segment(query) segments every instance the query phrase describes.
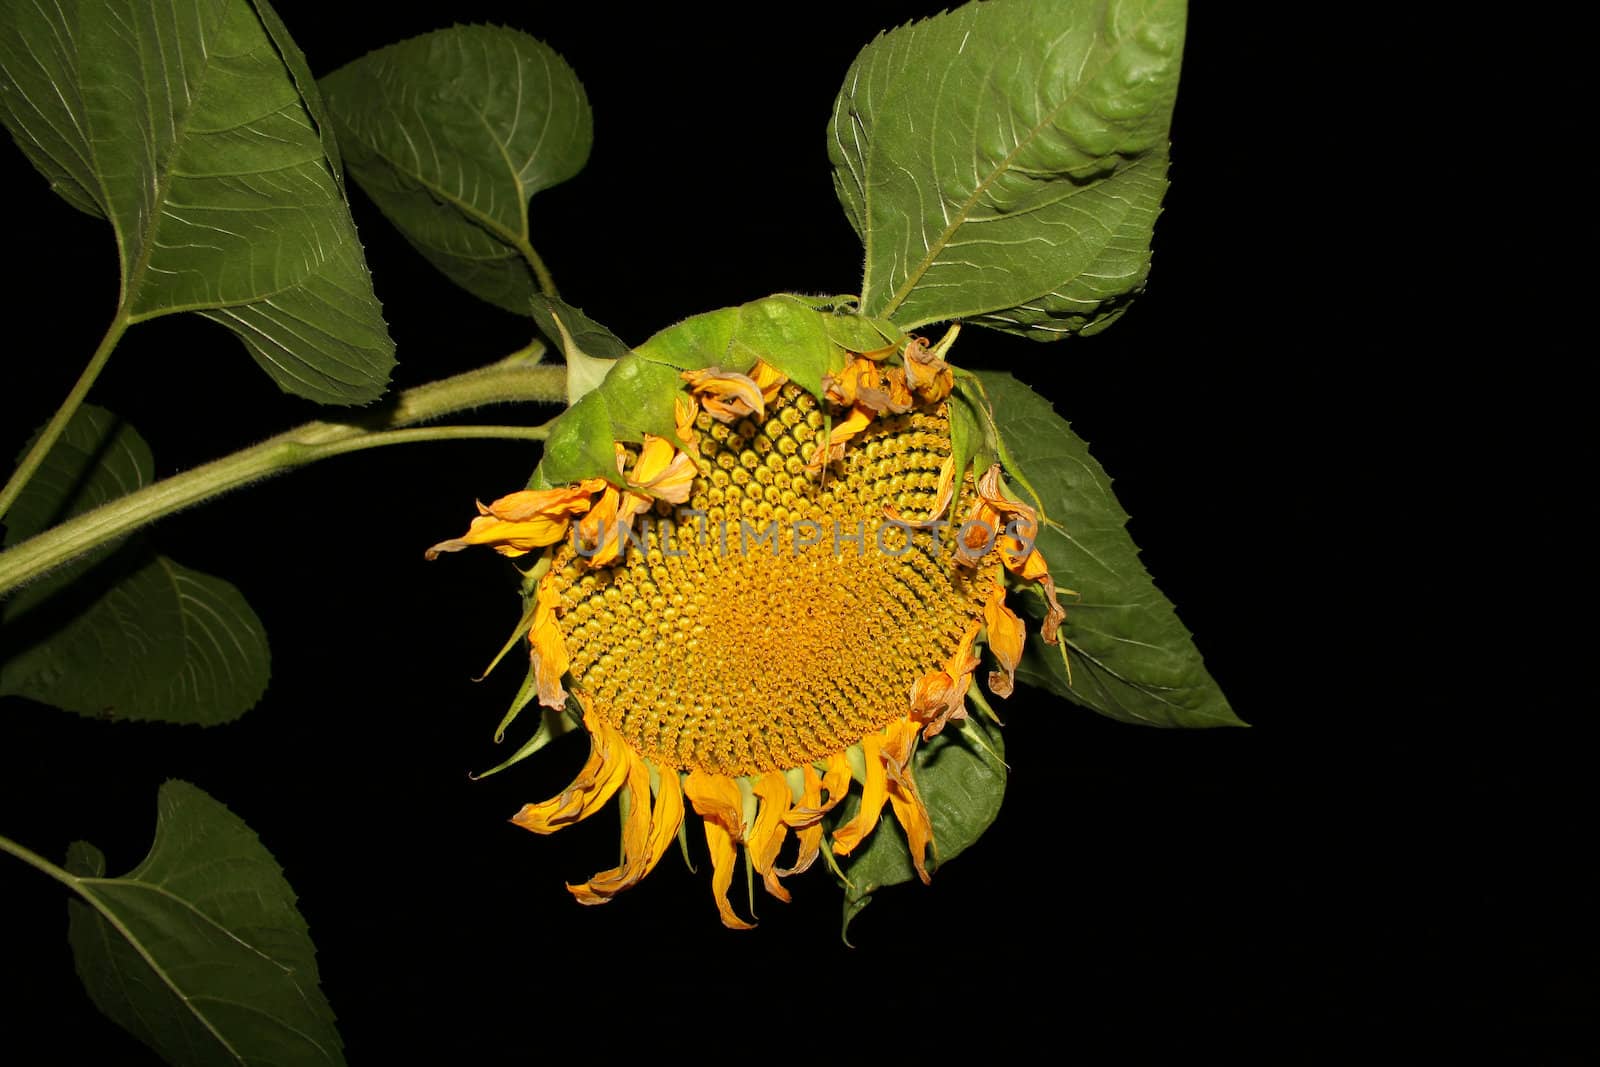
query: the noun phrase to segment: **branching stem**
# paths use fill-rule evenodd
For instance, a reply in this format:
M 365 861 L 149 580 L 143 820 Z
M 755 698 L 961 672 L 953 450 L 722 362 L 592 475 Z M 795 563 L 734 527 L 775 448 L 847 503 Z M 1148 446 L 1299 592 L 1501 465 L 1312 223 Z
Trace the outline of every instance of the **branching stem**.
M 562 403 L 565 399 L 566 369 L 562 364 L 540 365 L 531 348 L 484 368 L 403 391 L 384 410 L 345 422 L 314 421 L 219 459 L 162 480 L 75 517 L 0 553 L 0 596 L 90 550 L 173 513 L 242 486 L 324 458 L 371 448 L 424 441 L 495 438 L 541 441 L 548 430 L 543 426 L 438 426 L 406 428 L 461 411 L 506 402 Z

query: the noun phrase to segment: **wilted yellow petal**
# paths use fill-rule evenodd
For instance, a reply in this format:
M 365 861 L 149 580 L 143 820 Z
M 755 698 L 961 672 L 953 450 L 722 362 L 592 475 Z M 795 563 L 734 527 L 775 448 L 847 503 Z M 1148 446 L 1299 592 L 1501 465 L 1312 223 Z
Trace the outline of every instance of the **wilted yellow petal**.
M 762 388 L 749 376 L 716 368 L 684 371 L 680 375 L 690 386 L 693 393 L 706 411 L 719 421 L 729 423 L 751 416 L 759 418 L 764 414 L 765 401 Z
M 620 492 L 615 486 L 607 484 L 600 498 L 583 518 L 577 523 L 577 539 L 582 551 L 588 555 L 591 566 L 602 566 L 616 559 L 620 553 L 622 539 L 619 520 Z
M 904 349 L 904 371 L 907 384 L 913 394 L 924 403 L 938 403 L 947 398 L 953 389 L 953 372 L 949 365 L 940 357 L 943 351 L 947 351 L 954 338 L 953 332 L 944 338 L 933 352 L 929 350 L 925 340 L 919 337 L 912 337 Z M 959 331 L 958 324 L 952 327 L 952 331 Z
M 628 751 L 628 772 L 626 778 L 628 793 L 628 813 L 623 830 L 623 862 L 617 867 L 598 873 L 585 883 L 566 886 L 580 903 L 591 905 L 603 904 L 617 893 L 633 885 L 643 876 L 649 853 L 648 843 L 651 825 L 650 797 L 648 769 L 642 760 Z
M 993 464 L 976 485 L 980 501 L 975 513 L 989 523 L 996 533 L 1002 559 L 1007 569 L 1025 579 L 1040 582 L 1045 595 L 1047 614 L 1041 625 L 1041 636 L 1048 644 L 1057 644 L 1059 627 L 1066 614 L 1057 601 L 1057 591 L 1044 556 L 1034 544 L 1038 536 L 1038 521 L 1036 509 L 1004 496 L 1000 476 L 1000 464 Z
M 699 410 L 699 403 L 691 393 L 679 393 L 675 398 L 674 414 L 677 437 L 682 445 L 691 445 L 695 439 L 695 423 Z
M 556 796 L 542 803 L 525 805 L 510 821 L 536 833 L 548 834 L 587 817 L 606 803 L 624 783 L 629 767 L 629 756 L 626 743 L 605 721 L 586 709 L 583 722 L 590 735 L 591 750 L 589 758 L 571 785 Z
M 957 647 L 940 670 L 929 672 L 913 684 L 911 695 L 911 717 L 927 725 L 922 736 L 927 740 L 937 735 L 948 721 L 966 719 L 965 696 L 974 670 L 980 661 L 970 652 L 983 623 L 975 621 L 969 625 Z
M 833 425 L 825 448 L 818 449 L 806 467 L 810 470 L 814 470 L 843 458 L 846 444 L 870 424 L 873 416 L 869 410 L 859 406 L 854 408 L 846 419 Z
M 565 706 L 567 694 L 560 682 L 570 665 L 564 637 L 556 618 L 556 612 L 560 602 L 560 595 L 555 589 L 554 576 L 547 572 L 537 587 L 534 619 L 529 632 L 531 655 L 540 705 L 559 709 Z
M 906 833 L 911 859 L 920 879 L 926 884 L 931 881 L 925 865 L 926 850 L 932 841 L 931 820 L 912 777 L 911 760 L 918 733 L 918 724 L 908 718 L 891 724 L 885 730 L 884 756 L 889 800 L 897 819 Z
M 646 434 L 640 457 L 628 479 L 629 486 L 653 498 L 680 505 L 688 500 L 690 490 L 698 471 L 691 456 L 677 449 L 669 440 Z
M 726 927 L 737 930 L 753 929 L 755 924 L 745 921 L 737 915 L 728 899 L 728 893 L 731 888 L 737 852 L 733 839 L 722 826 L 707 819 L 703 824 L 708 847 L 713 866 L 712 889 L 721 920 Z
M 801 873 L 810 867 L 819 853 L 823 834 L 822 817 L 845 798 L 851 783 L 850 763 L 844 751 L 831 753 L 826 759 L 826 772 L 819 778 L 815 767 L 809 764 L 802 767 L 804 786 L 801 802 L 785 815 L 785 822 L 796 831 L 800 847 L 795 866 L 777 873 L 784 876 Z M 821 798 L 824 792 L 828 795 L 825 801 Z
M 658 776 L 659 780 L 655 803 L 651 818 L 648 857 L 641 877 L 655 867 L 675 839 L 685 813 L 682 790 L 677 770 L 661 768 Z
M 991 597 L 985 604 L 984 617 L 988 646 L 1000 664 L 1001 670 L 991 672 L 988 681 L 990 690 L 1000 697 L 1007 697 L 1013 692 L 1015 671 L 1022 654 L 1026 633 L 1022 620 L 1005 605 L 1005 583 L 997 577 Z
M 801 799 L 784 816 L 784 822 L 796 831 L 799 849 L 796 861 L 792 867 L 777 870 L 777 874 L 785 877 L 802 873 L 810 867 L 819 854 L 823 830 L 821 819 L 825 809 L 822 803 L 822 779 L 813 765 L 808 763 L 802 766 L 803 785 Z
M 758 359 L 751 373 L 751 378 L 761 391 L 765 404 L 771 404 L 777 397 L 780 387 L 789 380 L 787 376 L 763 360 Z
M 836 855 L 846 855 L 853 851 L 876 826 L 887 797 L 886 770 L 882 756 L 883 736 L 879 734 L 867 734 L 860 742 L 865 762 L 865 782 L 860 806 L 854 818 L 844 825 L 836 828 L 833 835 L 832 849 Z
M 761 776 L 754 784 L 753 791 L 761 803 L 749 836 L 748 847 L 753 870 L 762 877 L 767 892 L 785 902 L 790 902 L 790 894 L 780 883 L 774 867 L 787 830 L 785 817 L 791 805 L 792 797 L 787 780 L 781 771 L 771 771 Z
M 843 799 L 847 793 L 851 782 L 851 772 L 849 760 L 843 751 L 831 754 L 826 761 L 826 769 L 823 779 L 823 789 L 829 794 L 823 810 L 829 810 Z
M 431 561 L 442 553 L 459 551 L 473 545 L 492 545 L 501 554 L 512 557 L 523 555 L 532 549 L 556 543 L 564 537 L 571 517 L 589 510 L 592 495 L 605 484 L 602 479 L 590 479 L 576 486 L 542 490 L 525 490 L 499 498 L 489 505 L 478 504 L 479 516 L 472 521 L 468 532 L 461 537 L 438 543 L 427 550 L 424 556 Z
M 828 375 L 823 378 L 824 398 L 842 407 L 859 407 L 877 415 L 902 413 L 910 409 L 914 400 L 905 388 L 903 379 L 899 380 L 898 387 L 885 377 L 883 369 L 876 361 L 858 356 L 836 375 Z
M 754 925 L 741 919 L 734 911 L 728 899 L 737 857 L 736 843 L 743 840 L 742 813 L 742 799 L 736 782 L 725 776 L 694 770 L 683 781 L 684 792 L 703 821 L 707 842 L 713 865 L 713 894 L 724 926 L 734 929 L 751 929 Z

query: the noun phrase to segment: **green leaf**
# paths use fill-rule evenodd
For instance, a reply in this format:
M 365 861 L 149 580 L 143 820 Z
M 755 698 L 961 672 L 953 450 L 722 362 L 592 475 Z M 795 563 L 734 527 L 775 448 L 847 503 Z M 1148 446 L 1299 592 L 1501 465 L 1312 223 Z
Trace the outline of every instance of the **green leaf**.
M 498 26 L 458 26 L 403 41 L 368 54 L 321 79 L 352 177 L 419 252 L 455 282 L 482 299 L 518 314 L 529 315 L 529 297 L 540 289 L 543 268 L 530 243 L 528 204 L 532 195 L 569 179 L 585 165 L 592 141 L 592 118 L 586 95 L 574 72 L 557 53 L 527 34 Z
M 847 74 L 828 130 L 836 193 L 867 251 L 861 305 L 866 314 L 889 317 L 908 330 L 931 322 L 960 319 L 1044 340 L 1103 327 L 1143 285 L 1149 264 L 1149 241 L 1166 183 L 1167 141 L 1184 33 L 1184 0 L 1037 3 L 1030 0 L 988 0 L 886 33 L 863 49 Z
M 970 718 L 948 727 L 930 742 L 920 745 L 912 761 L 913 778 L 928 809 L 933 828 L 934 854 L 928 865 L 930 872 L 959 855 L 982 835 L 999 813 L 1007 776 L 1001 732 Z M 917 879 L 904 834 L 886 804 L 882 820 L 860 849 L 850 856 L 844 864 L 846 879 L 842 936 L 847 937 L 850 924 L 867 905 L 878 889 Z M 852 817 L 859 806 L 859 796 L 853 791 L 843 806 L 840 824 Z
M 172 1064 L 340 1064 L 345 1061 L 333 1014 L 319 987 L 315 950 L 292 890 L 275 860 L 243 821 L 196 786 L 170 780 L 160 788 L 155 840 L 143 863 L 121 878 L 106 878 L 104 854 L 86 842 L 75 842 L 68 851 L 67 868 L 76 877 L 75 890 L 91 903 L 69 902 L 69 935 L 79 977 L 97 1008 Z
M 1242 725 L 1204 664 L 1191 636 L 1139 560 L 1139 552 L 1125 528 L 1128 517 L 1111 491 L 1111 481 L 1085 444 L 1045 400 L 1009 375 L 989 372 L 978 374 L 990 401 L 1007 470 L 1025 483 L 1018 492 L 1027 501 L 1031 490 L 1040 513 L 1039 547 L 1059 588 L 1077 591 L 1059 596 L 1066 613 L 1059 646 L 1046 646 L 1034 631 L 1017 676 L 1117 720 L 1138 724 L 1178 727 Z M 1032 615 L 1043 616 L 1043 597 L 1033 595 L 1028 602 Z
M 344 166 L 333 129 L 333 123 L 316 81 L 302 52 L 277 13 L 266 0 L 250 0 L 292 78 L 306 108 L 316 127 L 332 174 L 342 193 L 344 189 Z
M 0 117 L 27 156 L 69 203 L 112 223 L 122 264 L 122 313 L 129 323 L 189 310 L 229 327 L 282 389 L 319 402 L 366 403 L 382 395 L 395 358 L 349 212 L 295 72 L 305 66 L 273 15 L 271 33 L 249 0 L 125 5 L 104 0 L 63 0 L 55 4 L 8 4 L 0 9 Z
M 6 603 L 0 621 L 0 695 L 20 695 L 87 716 L 211 725 L 235 719 L 259 701 L 270 676 L 270 655 L 263 626 L 237 589 L 226 581 L 183 566 L 135 541 L 106 546 L 22 589 Z M 79 409 L 7 516 L 6 547 L 59 523 L 152 482 L 154 465 L 148 447 L 133 429 L 107 410 L 86 404 Z

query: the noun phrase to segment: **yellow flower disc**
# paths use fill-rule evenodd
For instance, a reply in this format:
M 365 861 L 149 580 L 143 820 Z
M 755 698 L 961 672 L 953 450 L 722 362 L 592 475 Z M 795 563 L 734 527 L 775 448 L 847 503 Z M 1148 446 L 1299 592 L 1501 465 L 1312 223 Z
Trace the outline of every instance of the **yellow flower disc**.
M 905 715 L 916 680 L 939 669 L 979 620 L 997 580 L 995 566 L 957 567 L 947 532 L 911 531 L 886 519 L 886 507 L 910 520 L 934 511 L 940 472 L 952 448 L 945 409 L 879 417 L 851 441 L 842 463 L 808 465 L 825 436 L 826 421 L 815 397 L 787 383 L 761 419 L 725 425 L 702 411 L 695 422 L 698 473 L 686 506 L 658 504 L 647 535 L 607 566 L 590 568 L 569 539 L 552 560 L 560 626 L 570 658 L 571 686 L 583 703 L 657 766 L 736 777 L 794 768 L 828 758 Z

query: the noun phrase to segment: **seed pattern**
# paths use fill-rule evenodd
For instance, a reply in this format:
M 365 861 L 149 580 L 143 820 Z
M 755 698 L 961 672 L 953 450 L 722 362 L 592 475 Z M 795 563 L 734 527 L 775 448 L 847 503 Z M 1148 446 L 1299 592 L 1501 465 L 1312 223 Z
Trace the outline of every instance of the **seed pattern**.
M 981 611 L 995 580 L 993 567 L 959 567 L 931 531 L 912 532 L 885 519 L 886 506 L 907 517 L 925 516 L 933 509 L 941 466 L 950 453 L 950 426 L 943 408 L 878 419 L 850 443 L 844 459 L 818 471 L 807 466 L 826 436 L 825 411 L 811 395 L 787 383 L 762 417 L 725 426 L 702 411 L 695 426 L 698 474 L 687 506 L 658 505 L 646 532 L 634 532 L 623 555 L 609 566 L 589 569 L 569 541 L 553 560 L 573 689 L 639 752 L 660 766 L 738 776 L 791 768 L 827 757 L 907 713 L 912 683 L 941 666 Z

